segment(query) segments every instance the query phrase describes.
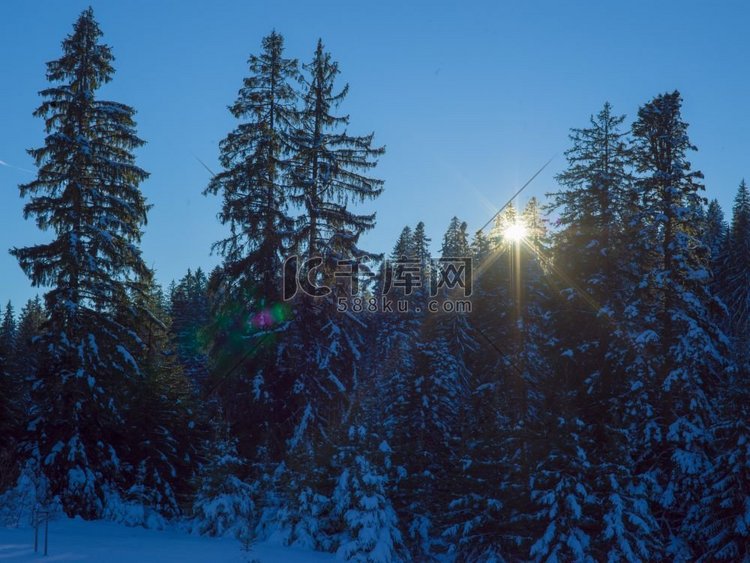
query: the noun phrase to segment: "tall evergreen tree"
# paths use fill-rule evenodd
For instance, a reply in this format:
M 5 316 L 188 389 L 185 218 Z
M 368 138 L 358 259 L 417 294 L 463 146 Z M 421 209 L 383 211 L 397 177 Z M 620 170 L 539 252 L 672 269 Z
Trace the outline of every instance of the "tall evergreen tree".
M 281 257 L 293 222 L 285 211 L 289 192 L 286 180 L 292 146 L 292 131 L 299 121 L 295 83 L 299 76 L 297 59 L 284 58 L 284 38 L 275 31 L 262 39 L 261 55 L 251 55 L 248 62 L 250 75 L 246 77 L 230 112 L 240 123 L 220 144 L 220 162 L 224 170 L 212 178 L 204 193 L 222 194 L 222 206 L 219 219 L 230 227 L 230 236 L 214 245 L 224 258 L 224 268 L 227 284 L 245 289 L 258 288 L 258 302 L 271 303 L 278 299 L 280 288 Z
M 34 338 L 41 335 L 47 318 L 41 299 L 37 296 L 33 299 L 29 299 L 22 309 L 19 315 L 17 330 L 14 365 L 16 370 L 15 374 L 19 380 L 23 381 L 35 378 L 38 372 L 39 360 L 36 353 L 34 342 Z
M 430 309 L 426 314 L 419 316 L 421 323 L 415 341 L 413 375 L 407 380 L 406 409 L 398 428 L 395 441 L 395 458 L 403 474 L 398 493 L 397 506 L 404 516 L 404 524 L 408 533 L 407 542 L 416 557 L 422 559 L 431 557 L 441 520 L 439 509 L 447 501 L 445 484 L 449 476 L 449 458 L 458 436 L 459 423 L 472 366 L 471 357 L 476 345 L 465 311 L 446 313 Z M 472 259 L 466 222 L 453 217 L 443 238 L 440 259 L 449 260 L 452 267 L 461 266 L 462 259 Z M 464 294 L 458 286 L 453 292 L 445 286 L 436 296 L 431 290 L 429 300 L 421 296 L 417 303 L 423 309 L 427 303 L 436 304 L 464 300 Z M 424 282 L 429 287 L 431 283 L 439 281 L 440 271 L 447 272 L 449 262 L 440 262 Z M 472 273 L 466 270 L 463 280 L 469 282 Z M 454 274 L 445 274 L 452 279 Z
M 14 369 L 14 361 L 16 357 L 17 330 L 15 316 L 10 300 L 6 306 L 0 325 L 0 465 L 2 476 L 0 480 L 0 493 L 11 485 L 15 475 L 15 449 L 21 423 L 21 411 L 18 404 L 20 396 L 20 385 Z
M 548 304 L 539 257 L 546 253 L 546 230 L 535 200 L 530 202 L 521 213 L 511 203 L 497 216 L 488 237 L 490 252 L 475 268 L 472 320 L 472 327 L 478 334 L 479 351 L 474 354 L 474 366 L 461 427 L 460 440 L 452 453 L 452 481 L 455 497 L 448 506 L 445 537 L 451 539 L 458 557 L 471 560 L 520 559 L 527 557 L 539 526 L 531 516 L 543 521 L 545 517 L 530 501 L 530 484 L 540 485 L 541 480 L 536 478 L 535 463 L 549 457 L 544 434 L 551 425 L 543 415 L 547 404 L 539 389 L 549 378 L 550 369 L 542 353 L 551 337 L 545 308 Z M 519 241 L 509 228 L 524 225 L 524 236 Z
M 8 371 L 12 371 L 11 362 L 13 361 L 16 347 L 17 329 L 16 319 L 14 309 L 10 300 L 4 310 L 0 324 L 0 364 Z
M 0 374 L 5 374 L 9 376 L 16 373 L 16 369 L 15 362 L 17 357 L 16 353 L 17 347 L 17 323 L 14 309 L 10 300 L 7 304 L 0 320 Z
M 725 245 L 727 232 L 727 226 L 725 222 L 723 211 L 717 199 L 712 199 L 709 203 L 705 213 L 703 232 L 704 232 L 703 242 L 710 252 L 711 266 L 716 274 L 720 268 L 720 262 Z
M 634 155 L 638 174 L 637 185 L 643 204 L 640 217 L 641 233 L 634 242 L 640 258 L 641 279 L 634 302 L 626 311 L 632 321 L 632 340 L 636 345 L 631 358 L 629 381 L 631 399 L 628 417 L 634 431 L 628 437 L 639 453 L 636 462 L 640 474 L 654 483 L 653 510 L 659 515 L 672 557 L 689 557 L 684 541 L 691 530 L 684 528 L 686 516 L 698 506 L 707 487 L 706 478 L 712 468 L 711 452 L 713 439 L 711 427 L 716 418 L 713 392 L 730 371 L 726 338 L 715 322 L 720 303 L 711 292 L 708 252 L 701 239 L 699 215 L 703 204 L 701 173 L 692 170 L 687 153 L 695 149 L 687 134 L 687 125 L 681 117 L 682 96 L 677 91 L 660 95 L 641 107 L 632 129 Z
M 274 345 L 280 327 L 272 320 L 270 310 L 281 298 L 282 259 L 294 227 L 288 212 L 290 189 L 288 182 L 293 152 L 293 133 L 299 122 L 298 93 L 295 85 L 299 80 L 298 60 L 285 57 L 283 36 L 274 31 L 262 39 L 260 54 L 248 57 L 249 72 L 230 111 L 239 123 L 220 143 L 220 162 L 224 170 L 213 177 L 204 193 L 221 194 L 223 204 L 218 219 L 230 228 L 230 235 L 213 246 L 224 258 L 221 268 L 210 277 L 212 323 L 208 330 L 211 379 L 209 390 L 223 397 L 226 416 L 232 428 L 243 429 L 238 435 L 239 456 L 252 458 L 251 453 L 274 444 L 276 451 L 283 448 L 278 427 L 290 417 L 288 402 L 289 382 L 279 371 Z
M 414 346 L 419 324 L 412 310 L 400 311 L 396 305 L 395 310 L 383 312 L 374 328 L 378 331 L 377 344 L 380 354 L 380 361 L 375 364 L 374 368 L 381 383 L 377 391 L 381 396 L 384 409 L 383 422 L 387 437 L 391 440 L 401 425 L 407 408 L 408 386 L 414 370 Z M 390 280 L 400 280 L 413 272 L 404 270 L 416 262 L 413 233 L 410 227 L 405 226 L 400 234 L 391 253 L 389 262 L 384 266 L 391 271 L 383 271 L 384 276 L 390 276 Z M 406 288 L 399 286 L 390 288 L 388 295 L 381 296 L 390 301 L 411 304 Z M 380 298 L 385 286 L 379 285 L 376 289 L 376 298 Z
M 183 278 L 171 289 L 169 298 L 170 302 L 171 331 L 174 337 L 178 356 L 186 375 L 199 386 L 206 386 L 208 376 L 208 365 L 206 331 L 209 323 L 210 307 L 208 295 L 208 279 L 199 267 L 194 273 L 189 270 Z
M 721 267 L 721 293 L 730 313 L 730 333 L 736 340 L 735 347 L 739 353 L 739 357 L 745 360 L 748 356 L 748 334 L 750 334 L 750 192 L 744 180 L 740 184 L 735 199 L 731 224 L 727 235 L 725 255 Z
M 388 496 L 405 524 L 407 534 L 405 539 L 415 553 L 424 553 L 429 543 L 429 518 L 423 500 L 411 490 L 415 477 L 408 474 L 413 465 L 414 441 L 421 432 L 421 417 L 414 416 L 422 383 L 417 383 L 416 363 L 426 343 L 421 336 L 421 327 L 431 315 L 427 313 L 430 283 L 430 251 L 424 223 L 419 221 L 414 230 L 406 226 L 398 238 L 379 284 L 375 289 L 376 296 L 391 304 L 390 310 L 381 311 L 374 326 L 377 331 L 376 349 L 378 353 L 373 364 L 373 375 L 369 380 L 377 401 L 369 406 L 375 420 L 382 419 L 383 434 L 393 448 L 392 457 L 393 464 L 388 467 L 390 476 Z M 386 295 L 382 296 L 386 277 L 390 277 L 391 285 Z M 361 393 L 368 394 L 367 388 Z
M 41 359 L 38 378 L 33 387 L 35 401 L 30 440 L 55 493 L 60 494 L 67 512 L 93 518 L 101 514 L 103 487 L 120 482 L 127 440 L 123 433 L 123 408 L 128 389 L 141 373 L 136 358 L 142 344 L 134 332 L 137 314 L 129 305 L 131 294 L 141 292 L 150 275 L 138 248 L 148 208 L 138 186 L 149 175 L 136 165 L 132 151 L 144 143 L 136 136 L 132 107 L 96 97 L 98 89 L 113 78 L 112 53 L 108 46 L 99 42 L 101 32 L 90 7 L 76 21 L 73 32 L 62 42 L 63 56 L 47 64 L 47 79 L 53 84 L 40 93 L 45 98 L 35 115 L 45 119 L 47 135 L 44 146 L 30 151 L 38 167 L 37 179 L 20 187 L 22 196 L 31 196 L 24 209 L 25 217 L 34 217 L 39 228 L 54 232 L 53 242 L 11 250 L 35 286 L 52 286 L 45 298 L 49 319 L 36 349 Z
M 355 215 L 348 207 L 349 203 L 362 202 L 374 199 L 382 192 L 382 181 L 362 174 L 377 165 L 377 158 L 384 153 L 384 148 L 371 146 L 374 134 L 353 137 L 344 129 L 349 123 L 349 115 L 335 115 L 335 111 L 348 94 L 349 88 L 347 83 L 337 92 L 336 80 L 340 72 L 338 65 L 324 49 L 322 40 L 318 40 L 313 60 L 304 66 L 307 75 L 303 86 L 301 122 L 295 138 L 296 152 L 292 177 L 296 190 L 294 201 L 305 212 L 298 218 L 295 236 L 296 248 L 308 256 L 320 255 L 330 260 L 373 256 L 357 248 L 359 236 L 374 227 L 375 215 Z M 336 266 L 329 263 L 327 270 Z
M 137 387 L 133 390 L 127 409 L 126 421 L 133 440 L 126 460 L 133 469 L 126 484 L 124 498 L 170 517 L 178 516 L 192 496 L 192 481 L 201 452 L 197 444 L 204 426 L 193 384 L 185 373 L 170 338 L 169 328 L 170 320 L 166 310 L 167 302 L 158 286 L 152 286 L 147 294 L 136 301 L 135 305 L 144 312 L 136 329 L 144 348 L 138 358 L 141 374 Z
M 337 312 L 338 298 L 359 297 L 353 286 L 359 282 L 355 262 L 367 269 L 366 259 L 380 259 L 379 255 L 365 251 L 358 246 L 361 235 L 374 227 L 375 214 L 360 215 L 353 212 L 352 205 L 375 199 L 382 191 L 383 181 L 365 174 L 376 166 L 378 157 L 384 153 L 384 148 L 373 147 L 373 134 L 353 137 L 345 128 L 349 123 L 349 115 L 336 115 L 335 111 L 349 92 L 346 84 L 339 91 L 336 83 L 340 70 L 319 39 L 312 61 L 304 66 L 306 72 L 303 85 L 301 119 L 295 134 L 294 164 L 290 176 L 294 191 L 293 200 L 303 213 L 297 218 L 292 247 L 304 258 L 321 258 L 323 262 L 307 277 L 332 288 L 331 294 L 318 300 L 302 294 L 293 304 L 295 319 L 292 324 L 289 344 L 280 363 L 295 366 L 294 388 L 300 390 L 292 400 L 296 410 L 304 415 L 299 419 L 295 432 L 308 430 L 319 437 L 324 425 L 336 424 L 363 367 L 365 322 Z M 343 274 L 348 269 L 352 270 L 351 279 L 337 284 L 335 273 Z
M 419 221 L 413 231 L 413 240 L 415 256 L 422 264 L 428 264 L 430 256 L 430 251 L 429 247 L 431 240 L 426 234 L 424 222 Z
M 632 473 L 631 447 L 623 420 L 622 398 L 629 382 L 624 376 L 622 360 L 630 348 L 622 323 L 623 313 L 629 303 L 635 278 L 630 241 L 634 194 L 632 171 L 632 152 L 622 127 L 625 116 L 614 115 L 608 102 L 587 128 L 572 130 L 572 146 L 566 153 L 569 167 L 556 178 L 564 190 L 553 194 L 550 208 L 560 211 L 559 230 L 555 233 L 551 277 L 561 298 L 551 304 L 555 344 L 552 352 L 559 356 L 555 377 L 551 386 L 545 389 L 546 400 L 564 423 L 554 427 L 568 430 L 560 439 L 568 442 L 556 453 L 557 461 L 570 467 L 565 476 L 548 490 L 551 511 L 558 511 L 561 519 L 556 523 L 562 548 L 570 549 L 569 541 L 582 541 L 584 533 L 590 544 L 585 552 L 613 559 L 647 559 L 656 527 L 644 501 L 646 490 Z M 580 515 L 565 512 L 565 494 L 577 499 Z M 590 535 L 592 521 L 605 524 L 601 532 Z M 545 546 L 551 550 L 554 542 Z
M 627 299 L 623 296 L 624 282 L 632 277 L 625 270 L 629 261 L 624 225 L 628 221 L 626 204 L 632 190 L 632 177 L 630 171 L 632 155 L 621 126 L 626 116 L 613 114 L 610 104 L 606 102 L 603 108 L 592 120 L 589 128 L 572 129 L 570 137 L 573 145 L 566 153 L 569 167 L 556 178 L 564 190 L 552 194 L 551 208 L 559 212 L 559 229 L 555 235 L 554 260 L 561 293 L 565 300 L 555 313 L 560 348 L 572 354 L 566 368 L 584 384 L 596 390 L 602 415 L 608 408 L 606 395 L 611 392 L 613 383 L 618 377 L 607 359 L 612 351 L 611 334 L 615 333 L 612 318 L 620 318 Z
M 750 403 L 748 325 L 748 305 L 750 293 L 747 288 L 750 278 L 750 195 L 744 179 L 740 184 L 735 200 L 731 225 L 725 234 L 716 285 L 729 309 L 728 327 L 733 343 L 733 353 L 739 368 L 736 372 L 728 374 L 722 379 L 718 394 L 718 422 L 715 427 L 716 440 L 713 449 L 716 453 L 712 472 L 709 477 L 702 507 L 692 523 L 701 561 L 723 560 L 728 561 L 750 561 L 750 527 L 748 523 L 748 509 L 750 505 L 750 411 L 746 406 Z
M 352 136 L 343 128 L 350 122 L 348 117 L 333 114 L 348 92 L 348 86 L 336 91 L 338 66 L 319 42 L 312 62 L 304 67 L 306 71 L 300 94 L 301 105 L 290 142 L 291 154 L 284 178 L 293 204 L 301 213 L 289 234 L 290 250 L 301 257 L 296 264 L 305 278 L 333 289 L 327 296 L 315 298 L 301 292 L 289 303 L 293 316 L 285 325 L 272 360 L 275 372 L 265 369 L 263 391 L 273 405 L 272 416 L 276 461 L 282 460 L 277 475 L 283 491 L 269 500 L 263 518 L 264 526 L 274 519 L 290 517 L 293 524 L 292 542 L 313 532 L 302 532 L 318 498 L 327 498 L 332 485 L 324 469 L 335 449 L 331 436 L 351 411 L 355 387 L 365 369 L 365 346 L 367 319 L 338 312 L 339 299 L 362 298 L 363 287 L 356 291 L 358 260 L 380 258 L 359 248 L 358 243 L 362 234 L 374 226 L 375 214 L 359 215 L 352 211 L 351 205 L 376 198 L 382 192 L 382 181 L 367 175 L 385 149 L 372 147 L 372 135 Z M 337 283 L 336 273 L 343 274 L 348 266 L 352 271 L 351 280 Z M 306 259 L 320 259 L 314 268 Z

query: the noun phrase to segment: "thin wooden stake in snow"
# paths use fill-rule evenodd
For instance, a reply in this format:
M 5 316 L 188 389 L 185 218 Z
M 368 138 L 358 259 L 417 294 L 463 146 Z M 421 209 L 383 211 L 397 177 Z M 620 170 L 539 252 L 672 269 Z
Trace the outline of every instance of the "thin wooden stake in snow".
M 39 506 L 34 509 L 33 519 L 35 531 L 34 544 L 34 552 L 38 553 L 38 546 L 39 526 L 43 519 L 45 525 L 44 534 L 44 556 L 48 556 L 48 532 L 49 510 L 41 510 Z

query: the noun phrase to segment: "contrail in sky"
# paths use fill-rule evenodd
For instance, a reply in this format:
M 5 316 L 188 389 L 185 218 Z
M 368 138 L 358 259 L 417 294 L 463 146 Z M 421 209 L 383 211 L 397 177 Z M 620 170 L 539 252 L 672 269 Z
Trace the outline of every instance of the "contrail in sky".
M 2 160 L 0 160 L 0 166 L 2 166 L 19 170 L 25 172 L 34 174 L 34 171 L 12 165 Z

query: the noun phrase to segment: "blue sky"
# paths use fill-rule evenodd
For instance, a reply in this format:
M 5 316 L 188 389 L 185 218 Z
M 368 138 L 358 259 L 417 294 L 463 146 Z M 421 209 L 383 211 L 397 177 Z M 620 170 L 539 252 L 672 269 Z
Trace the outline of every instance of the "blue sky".
M 136 107 L 140 135 L 149 143 L 138 152 L 139 164 L 152 174 L 142 187 L 152 207 L 143 243 L 144 256 L 163 284 L 198 266 L 210 269 L 219 259 L 210 255 L 210 245 L 226 233 L 216 219 L 219 198 L 202 196 L 209 175 L 196 158 L 217 169 L 218 141 L 235 125 L 226 108 L 234 99 L 246 70 L 247 55 L 258 51 L 261 38 L 273 28 L 285 35 L 288 55 L 309 61 L 318 37 L 322 37 L 352 88 L 341 110 L 351 114 L 351 133 L 376 132 L 376 142 L 388 148 L 376 173 L 386 181 L 384 194 L 374 203 L 361 208 L 378 212 L 378 227 L 363 239 L 365 249 L 389 251 L 402 226 L 424 220 L 436 248 L 451 216 L 457 215 L 476 228 L 552 155 L 558 155 L 520 199 L 555 190 L 553 176 L 564 168 L 569 128 L 581 126 L 608 101 L 631 122 L 639 106 L 658 93 L 680 89 L 691 139 L 700 148 L 691 161 L 705 173 L 708 197 L 717 197 L 727 213 L 740 178 L 750 175 L 750 42 L 747 37 L 750 9 L 741 2 L 411 2 L 383 0 L 377 2 L 143 1 L 115 2 L 3 1 L 0 23 L 0 51 L 3 71 L 0 89 L 0 179 L 0 300 L 12 299 L 18 306 L 36 293 L 6 249 L 50 239 L 24 218 L 17 185 L 32 178 L 33 163 L 25 150 L 42 144 L 43 124 L 31 114 L 40 102 L 37 92 L 44 87 L 45 62 L 60 56 L 60 43 L 82 9 L 92 3 L 106 42 L 113 47 L 117 74 L 101 95 Z

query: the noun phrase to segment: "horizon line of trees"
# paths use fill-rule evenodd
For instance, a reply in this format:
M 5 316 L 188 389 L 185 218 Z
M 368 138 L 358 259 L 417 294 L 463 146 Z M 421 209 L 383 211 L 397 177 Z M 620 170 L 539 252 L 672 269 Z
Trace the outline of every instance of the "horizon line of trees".
M 203 192 L 222 199 L 219 221 L 227 226 L 227 237 L 213 245 L 224 261 L 209 274 L 197 268 L 162 290 L 141 258 L 139 243 L 149 208 L 138 186 L 149 174 L 137 166 L 132 151 L 143 144 L 136 132 L 133 107 L 98 98 L 98 88 L 113 78 L 113 58 L 89 7 L 63 42 L 63 57 L 47 64 L 49 85 L 35 114 L 46 122 L 44 146 L 31 150 L 38 176 L 20 187 L 25 215 L 54 236 L 50 242 L 10 250 L 35 286 L 50 289 L 17 313 L 9 302 L 0 318 L 0 504 L 23 503 L 22 484 L 34 482 L 36 501 L 59 502 L 65 513 L 153 527 L 183 517 L 197 533 L 239 536 L 247 545 L 260 538 L 334 553 L 350 561 L 552 561 L 750 560 L 750 385 L 750 191 L 741 181 L 729 225 L 717 201 L 703 198 L 702 174 L 689 163 L 693 150 L 679 92 L 662 93 L 641 106 L 630 129 L 608 103 L 582 128 L 571 129 L 567 163 L 545 205 L 532 197 L 523 209 L 507 205 L 486 232 L 469 233 L 467 224 L 454 216 L 443 237 L 438 257 L 471 256 L 475 262 L 471 313 L 427 313 L 427 285 L 391 291 L 411 304 L 407 313 L 340 314 L 337 299 L 350 294 L 351 283 L 336 276 L 339 261 L 384 258 L 359 247 L 360 236 L 375 226 L 375 214 L 357 214 L 354 205 L 378 198 L 384 183 L 371 175 L 385 149 L 349 132 L 349 116 L 338 112 L 349 88 L 338 84 L 339 68 L 320 40 L 307 65 L 285 55 L 283 37 L 274 31 L 264 38 L 230 110 L 237 124 L 219 144 L 221 168 Z M 403 229 L 389 257 L 419 263 L 424 280 L 434 275 L 427 227 L 421 222 Z M 334 288 L 326 297 L 282 299 L 282 263 L 295 253 L 309 280 Z M 527 230 L 522 241 L 508 240 L 506 229 L 522 220 Z M 362 280 L 363 291 L 378 291 L 383 282 Z M 552 210 L 560 217 L 552 229 L 544 216 Z M 304 258 L 321 257 L 314 269 Z

